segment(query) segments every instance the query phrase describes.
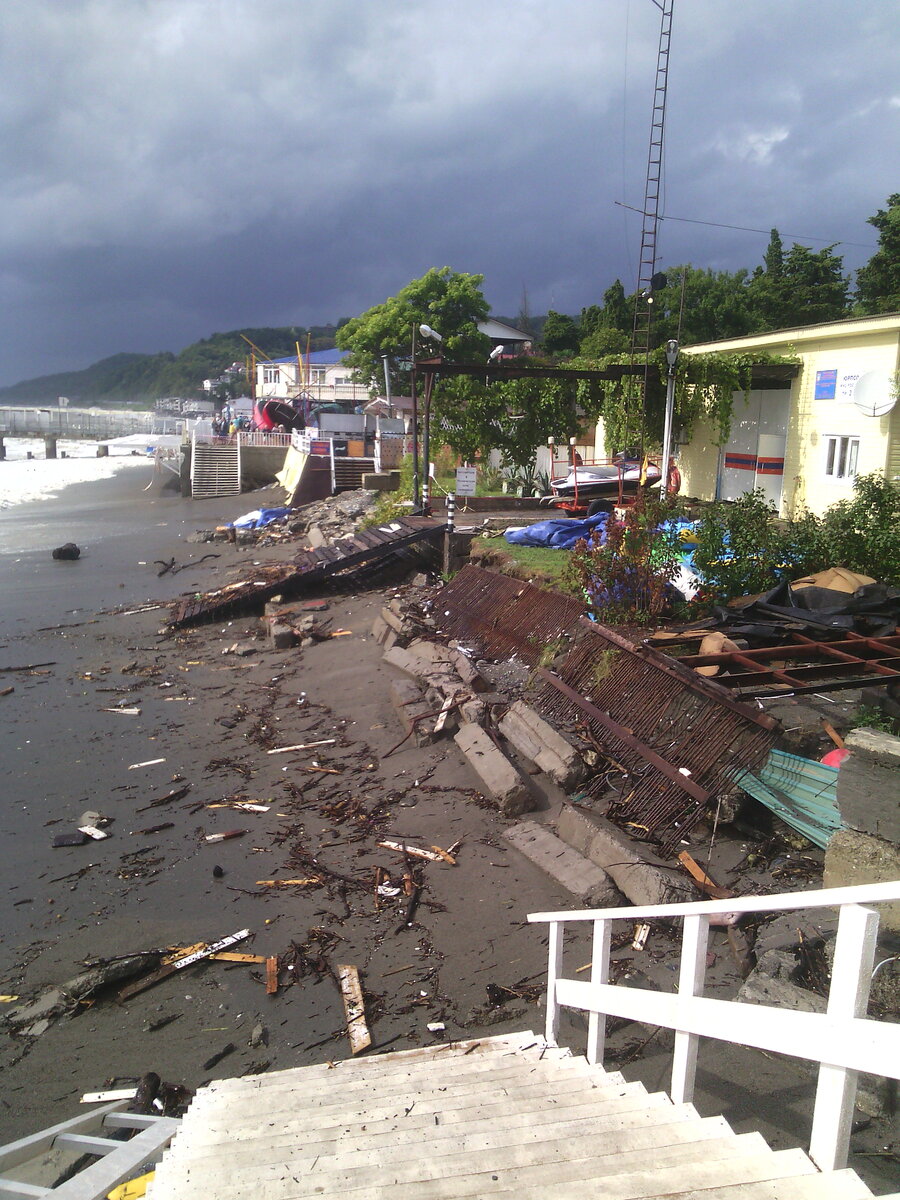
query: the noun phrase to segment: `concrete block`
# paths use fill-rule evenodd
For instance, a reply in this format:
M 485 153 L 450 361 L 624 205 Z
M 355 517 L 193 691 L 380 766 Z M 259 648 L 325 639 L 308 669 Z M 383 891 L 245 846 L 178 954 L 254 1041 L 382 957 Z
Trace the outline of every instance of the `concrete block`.
M 888 733 L 859 727 L 846 735 L 845 746 L 852 753 L 842 764 L 837 780 L 837 800 L 842 820 L 854 830 L 880 838 L 895 844 L 900 842 L 900 738 Z
M 415 655 L 425 662 L 433 666 L 438 665 L 446 665 L 452 663 L 452 652 L 445 646 L 421 638 L 417 638 L 409 644 L 408 649 L 410 653 Z
M 432 664 L 424 662 L 422 658 L 399 646 L 394 645 L 382 656 L 385 662 L 415 679 L 426 679 L 432 669 Z
M 900 880 L 900 846 L 876 837 L 850 829 L 836 831 L 829 841 L 825 854 L 823 887 L 830 888 Z M 900 902 L 878 905 L 881 929 L 900 933 Z M 842 773 L 849 759 L 840 767 Z
M 499 729 L 520 754 L 533 762 L 563 789 L 570 789 L 578 783 L 584 774 L 584 763 L 576 749 L 532 708 L 519 699 L 510 708 L 499 721 Z
M 378 643 L 384 645 L 387 635 L 390 631 L 389 627 L 383 620 L 381 616 L 377 616 L 373 622 L 371 629 L 372 635 Z
M 361 486 L 364 490 L 379 492 L 387 492 L 396 490 L 399 486 L 399 472 L 373 472 L 362 474 Z
M 475 697 L 463 702 L 460 707 L 459 711 L 461 719 L 465 722 L 478 725 L 482 723 L 486 716 L 487 708 L 483 701 Z
M 459 651 L 453 651 L 451 659 L 452 665 L 462 681 L 471 687 L 482 690 L 486 685 L 475 665 L 468 657 Z
M 307 531 L 305 537 L 312 549 L 316 549 L 322 546 L 329 540 L 320 527 L 316 525 L 311 525 Z
M 813 1012 L 825 1012 L 827 1005 L 826 999 L 817 993 L 800 987 L 791 981 L 791 975 L 796 966 L 796 961 L 792 954 L 770 949 L 761 956 L 758 964 L 741 986 L 736 998 L 739 1002 L 762 1004 L 798 1011 Z
M 602 869 L 558 838 L 545 826 L 531 820 L 517 824 L 505 831 L 504 837 L 526 857 L 577 898 L 586 908 L 621 907 L 626 901 L 611 879 Z
M 606 871 L 621 891 L 633 904 L 646 906 L 667 903 L 680 903 L 697 899 L 697 892 L 688 882 L 680 878 L 660 860 L 654 862 L 651 853 L 630 839 L 604 818 L 588 816 L 570 805 L 563 804 L 556 830 L 560 838 Z
M 383 607 L 380 613 L 381 619 L 397 633 L 408 637 L 412 633 L 412 628 L 408 622 L 392 608 L 387 608 Z
M 267 628 L 267 640 L 272 647 L 277 650 L 282 650 L 291 648 L 297 644 L 298 638 L 294 630 L 289 626 L 282 623 L 274 618 L 270 617 L 265 619 Z
M 513 765 L 497 748 L 485 731 L 475 724 L 464 724 L 454 739 L 482 781 L 487 792 L 496 800 L 498 809 L 506 816 L 517 816 L 535 807 L 535 801 L 525 782 Z
M 413 737 L 417 746 L 428 745 L 437 739 L 433 731 L 436 717 L 425 721 L 416 721 L 417 718 L 433 711 L 418 685 L 411 679 L 400 679 L 392 682 L 390 689 L 391 703 L 400 721 L 404 733 L 413 732 Z

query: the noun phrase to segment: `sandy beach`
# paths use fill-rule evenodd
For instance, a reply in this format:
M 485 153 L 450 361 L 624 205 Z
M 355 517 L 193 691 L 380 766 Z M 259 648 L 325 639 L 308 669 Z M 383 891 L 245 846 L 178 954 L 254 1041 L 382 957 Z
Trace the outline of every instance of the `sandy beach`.
M 267 996 L 265 968 L 257 963 L 202 962 L 121 1004 L 108 997 L 53 1022 L 38 1036 L 0 1039 L 0 1138 L 9 1139 L 75 1115 L 82 1093 L 128 1084 L 148 1071 L 193 1089 L 211 1079 L 349 1057 L 343 1007 L 332 973 L 337 963 L 355 964 L 362 975 L 374 1048 L 402 1049 L 449 1037 L 542 1027 L 547 937 L 524 920 L 529 912 L 573 908 L 573 897 L 511 848 L 501 837 L 508 824 L 477 792 L 478 780 L 451 742 L 418 748 L 406 741 L 387 697 L 393 675 L 371 633 L 372 621 L 392 591 L 326 596 L 331 625 L 350 634 L 302 649 L 274 651 L 251 616 L 174 635 L 164 630 L 167 603 L 183 593 L 221 586 L 260 562 L 283 560 L 292 548 L 188 542 L 188 536 L 280 498 L 277 491 L 192 503 L 163 487 L 146 464 L 0 513 L 0 666 L 4 669 L 0 745 L 7 781 L 0 840 L 6 899 L 0 949 L 0 992 L 28 1000 L 101 959 L 214 940 L 246 928 L 252 932 L 235 950 L 280 958 L 280 990 Z M 759 1128 L 776 1148 L 805 1143 L 815 1082 L 810 1075 L 770 1056 L 710 1043 L 701 1052 L 697 1106 L 704 1113 L 722 1112 L 737 1131 Z M 406 925 L 407 895 L 374 897 L 376 868 L 402 887 L 403 858 L 376 845 L 387 836 L 446 848 L 460 842 L 456 865 L 429 862 L 420 875 L 425 887 L 411 925 Z M 611 1037 L 623 1075 L 665 1089 L 670 1037 L 631 1025 Z M 54 849 L 53 838 L 74 830 L 87 809 L 112 819 L 107 840 Z M 642 958 L 634 980 L 672 981 L 670 948 L 665 939 Z M 718 931 L 710 986 L 731 987 L 734 974 L 723 932 Z M 850 1162 L 875 1185 L 884 1180 L 870 1142 Z M 591 959 L 587 935 L 567 941 L 566 962 L 576 968 Z M 54 562 L 49 549 L 71 539 L 83 548 L 77 562 Z M 564 1016 L 561 1038 L 580 1053 L 584 1027 Z M 499 1008 L 488 1003 L 488 984 L 522 993 Z M 562 796 L 547 792 L 539 819 L 551 820 Z M 270 755 L 270 748 L 325 742 L 311 751 Z M 315 877 L 315 885 L 267 886 L 259 881 Z M 209 844 L 207 836 L 240 829 L 241 836 Z M 248 801 L 268 809 L 257 813 L 228 806 Z M 158 576 L 172 557 L 181 570 Z

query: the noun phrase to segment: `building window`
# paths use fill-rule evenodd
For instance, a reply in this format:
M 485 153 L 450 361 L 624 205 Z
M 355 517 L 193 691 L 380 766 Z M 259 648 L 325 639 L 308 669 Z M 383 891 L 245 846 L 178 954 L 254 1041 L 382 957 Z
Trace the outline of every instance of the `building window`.
M 847 436 L 829 436 L 825 438 L 826 446 L 826 476 L 837 479 L 852 479 L 856 477 L 857 471 L 859 444 L 859 438 Z
M 267 365 L 263 367 L 263 382 L 266 384 L 277 384 L 280 379 L 280 368 L 277 366 L 271 366 Z

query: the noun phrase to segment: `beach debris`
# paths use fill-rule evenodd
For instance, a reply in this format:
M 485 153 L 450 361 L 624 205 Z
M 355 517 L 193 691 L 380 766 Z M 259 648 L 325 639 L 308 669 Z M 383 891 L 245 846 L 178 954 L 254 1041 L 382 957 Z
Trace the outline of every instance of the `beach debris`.
M 137 830 L 132 831 L 132 836 L 139 835 L 151 835 L 174 827 L 174 822 L 169 821 L 156 825 Z
M 142 715 L 140 707 L 134 706 L 106 706 L 101 708 L 100 711 L 132 716 Z
M 264 813 L 269 811 L 271 806 L 247 801 L 224 801 L 208 804 L 204 807 L 210 809 L 230 808 L 248 812 Z
M 269 1037 L 269 1033 L 267 1028 L 261 1022 L 254 1026 L 248 1041 L 249 1048 L 256 1049 L 263 1045 L 268 1045 Z
M 371 1036 L 367 1025 L 364 1000 L 358 970 L 354 965 L 338 964 L 337 971 L 345 1011 L 347 1032 L 351 1050 L 354 1055 L 368 1048 L 371 1044 Z
M 634 928 L 631 946 L 633 950 L 640 951 L 644 949 L 650 932 L 650 927 L 649 923 L 637 923 Z
M 252 934 L 248 928 L 222 938 L 166 966 L 162 966 L 120 991 L 117 997 L 119 1001 L 127 1000 L 184 968 L 242 941 Z
M 712 898 L 721 899 L 730 898 L 734 894 L 731 890 L 716 885 L 707 872 L 702 869 L 687 851 L 681 851 L 678 855 L 679 860 L 697 884 L 700 889 Z
M 47 989 L 35 999 L 5 1013 L 0 1020 L 15 1031 L 25 1036 L 36 1036 L 46 1031 L 53 1020 L 67 1013 L 78 1011 L 78 1007 L 106 987 L 133 978 L 159 966 L 161 956 L 154 951 L 107 961 L 93 967 L 58 986 Z
M 80 548 L 74 542 L 69 542 L 51 550 L 53 560 L 72 561 L 77 560 L 80 556 Z
M 276 748 L 268 750 L 267 754 L 272 755 L 305 750 L 321 746 L 335 744 L 337 739 L 331 738 L 308 743 Z
M 162 757 L 151 760 L 148 760 L 129 765 L 127 769 L 131 770 L 148 767 L 166 762 L 166 757 Z
M 208 1070 L 214 1067 L 226 1057 L 235 1051 L 236 1047 L 234 1043 L 228 1043 L 223 1049 L 213 1055 L 203 1063 L 201 1069 Z
M 444 1022 L 435 1021 L 427 1023 L 426 1027 L 429 1032 L 434 1033 L 444 1032 L 446 1028 Z
M 275 956 L 271 956 L 265 959 L 266 973 L 266 995 L 273 995 L 277 994 L 279 985 L 278 978 L 278 958 Z
M 12 694 L 15 690 L 14 686 L 9 686 L 4 688 L 0 689 L 0 697 L 6 696 Z
M 15 672 L 30 673 L 36 671 L 37 669 L 56 665 L 56 660 L 52 661 L 13 666 L 6 666 L 0 667 L 0 673 L 11 673 Z
M 86 810 L 81 816 L 77 827 L 80 832 L 95 840 L 103 840 L 110 837 L 103 827 L 110 822 L 108 818 L 93 810 Z
M 256 881 L 256 886 L 269 887 L 280 887 L 309 886 L 321 883 L 322 879 L 318 876 L 313 877 L 289 879 L 279 880 L 280 879 L 260 880 Z
M 214 865 L 212 872 L 214 878 L 219 879 L 223 878 L 225 874 L 224 869 L 219 865 Z
M 56 835 L 51 844 L 51 848 L 58 848 L 78 846 L 83 845 L 90 840 L 87 834 L 80 830 L 74 833 Z
M 111 1089 L 103 1091 L 93 1092 L 88 1092 L 81 1096 L 80 1103 L 84 1104 L 103 1103 L 122 1100 L 133 1100 L 137 1093 L 137 1087 L 126 1087 L 128 1088 Z
M 138 812 L 143 812 L 149 809 L 173 802 L 183 798 L 191 789 L 191 784 L 187 783 L 177 788 L 172 789 L 162 796 L 150 802 L 146 805 L 136 810 Z M 135 764 L 138 765 L 148 765 L 146 764 Z
M 229 840 L 243 836 L 247 831 L 243 829 L 235 829 L 204 836 L 204 841 L 208 843 L 214 843 Z
M 435 846 L 431 849 L 425 849 L 408 845 L 406 842 L 399 842 L 386 839 L 377 843 L 377 847 L 393 850 L 415 858 L 437 862 L 445 861 L 452 865 L 456 865 L 456 861 L 448 851 L 444 851 Z

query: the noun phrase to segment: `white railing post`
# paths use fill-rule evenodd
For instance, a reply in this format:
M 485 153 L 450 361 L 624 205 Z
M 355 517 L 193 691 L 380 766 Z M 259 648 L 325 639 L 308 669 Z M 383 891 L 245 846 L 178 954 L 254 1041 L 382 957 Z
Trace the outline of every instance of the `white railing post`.
M 593 922 L 591 984 L 606 984 L 608 980 L 612 922 L 600 919 Z M 606 1028 L 606 1015 L 592 1010 L 589 1014 L 586 1056 L 589 1063 L 593 1065 L 603 1062 Z
M 548 964 L 548 975 L 546 1005 L 545 1041 L 552 1046 L 558 1045 L 559 1019 L 559 1007 L 556 997 L 556 983 L 562 969 L 564 927 L 561 922 L 553 922 L 549 923 Z
M 844 905 L 841 909 L 833 963 L 827 1014 L 841 1020 L 866 1016 L 879 921 L 876 910 L 856 905 Z M 857 1085 L 857 1071 L 822 1062 L 819 1070 L 809 1154 L 821 1171 L 836 1170 L 846 1166 Z
M 678 990 L 679 996 L 692 997 L 702 995 L 705 979 L 707 949 L 709 929 L 709 918 L 703 915 L 685 916 L 684 923 Z M 670 1096 L 674 1104 L 691 1102 L 693 1096 L 699 1040 L 698 1035 L 676 1029 L 675 1036 Z

